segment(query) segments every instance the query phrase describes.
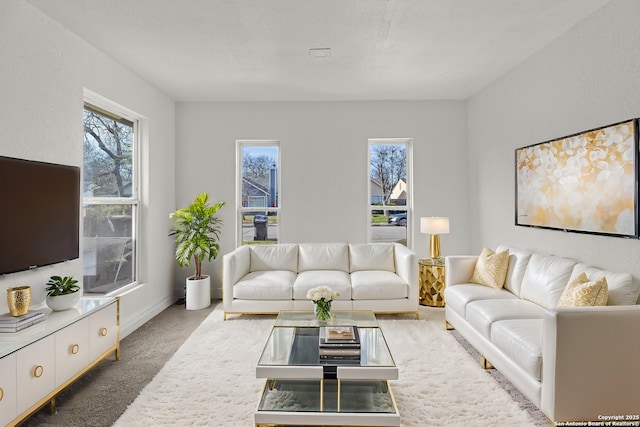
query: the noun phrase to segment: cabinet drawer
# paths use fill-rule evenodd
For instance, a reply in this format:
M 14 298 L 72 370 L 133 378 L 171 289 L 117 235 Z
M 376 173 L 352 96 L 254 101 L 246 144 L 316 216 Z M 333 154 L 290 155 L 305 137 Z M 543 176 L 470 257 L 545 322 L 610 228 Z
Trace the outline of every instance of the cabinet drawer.
M 49 393 L 55 389 L 54 335 L 50 335 L 20 350 L 15 353 L 17 361 L 17 412 L 20 413 L 24 412 Z
M 17 404 L 16 363 L 16 358 L 15 354 L 12 354 L 0 359 L 0 425 L 6 425 L 12 420 L 17 417 Z
M 55 333 L 55 360 L 56 386 L 60 386 L 87 366 L 90 362 L 90 343 L 89 337 L 90 323 L 89 318 L 85 318 Z
M 113 303 L 90 316 L 90 360 L 93 361 L 105 353 L 109 349 L 116 345 L 118 336 L 117 304 Z

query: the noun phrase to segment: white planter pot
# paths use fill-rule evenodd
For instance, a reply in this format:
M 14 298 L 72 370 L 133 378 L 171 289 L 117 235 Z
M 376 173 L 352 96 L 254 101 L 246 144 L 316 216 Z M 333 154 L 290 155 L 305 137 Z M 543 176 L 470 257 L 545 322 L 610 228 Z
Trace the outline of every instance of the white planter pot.
M 210 280 L 210 276 L 203 276 L 203 279 L 198 280 L 194 280 L 190 278 L 186 278 L 186 310 L 199 310 L 208 307 L 211 303 Z
M 62 311 L 70 309 L 76 306 L 79 302 L 82 292 L 78 291 L 71 294 L 62 295 L 56 296 L 46 296 L 46 304 L 54 311 Z

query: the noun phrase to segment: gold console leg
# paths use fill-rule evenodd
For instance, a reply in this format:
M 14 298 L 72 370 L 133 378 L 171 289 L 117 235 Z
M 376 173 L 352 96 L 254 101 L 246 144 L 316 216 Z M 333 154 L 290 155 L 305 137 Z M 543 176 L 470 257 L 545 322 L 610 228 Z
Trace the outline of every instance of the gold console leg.
M 495 369 L 495 368 L 483 355 L 481 365 L 482 365 L 482 369 L 487 370 Z
M 51 415 L 54 415 L 56 412 L 56 404 L 55 397 L 50 400 L 50 411 Z
M 445 320 L 445 329 L 448 330 L 453 330 L 455 329 L 449 322 Z

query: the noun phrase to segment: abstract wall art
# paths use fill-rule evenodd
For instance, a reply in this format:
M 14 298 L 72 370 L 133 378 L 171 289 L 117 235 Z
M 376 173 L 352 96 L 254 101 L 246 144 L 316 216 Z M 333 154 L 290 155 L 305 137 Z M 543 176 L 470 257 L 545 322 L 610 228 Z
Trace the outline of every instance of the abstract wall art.
M 548 228 L 587 233 L 593 233 L 624 237 L 638 237 L 638 200 L 637 196 L 638 130 L 638 120 L 634 119 L 541 143 L 516 149 L 516 225 Z

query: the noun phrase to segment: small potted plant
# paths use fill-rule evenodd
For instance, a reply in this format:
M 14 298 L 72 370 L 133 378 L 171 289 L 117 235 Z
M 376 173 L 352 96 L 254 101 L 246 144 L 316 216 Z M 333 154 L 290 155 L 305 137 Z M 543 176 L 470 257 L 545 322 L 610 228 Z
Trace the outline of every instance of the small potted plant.
M 189 206 L 169 214 L 174 221 L 176 244 L 175 256 L 178 263 L 181 267 L 189 267 L 192 260 L 195 265 L 195 274 L 186 279 L 186 310 L 195 310 L 210 306 L 210 277 L 202 274 L 202 262 L 206 259 L 210 261 L 216 258 L 219 252 L 219 246 L 218 241 L 222 220 L 215 215 L 225 204 L 225 202 L 219 202 L 210 207 L 208 193 L 200 193 Z
M 47 305 L 54 311 L 61 311 L 76 307 L 81 295 L 79 286 L 76 284 L 79 282 L 72 277 L 51 276 L 46 286 L 45 291 L 47 292 L 46 301 Z

